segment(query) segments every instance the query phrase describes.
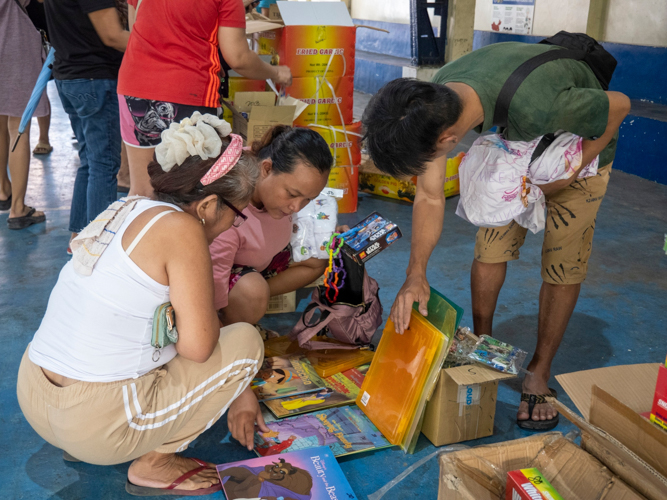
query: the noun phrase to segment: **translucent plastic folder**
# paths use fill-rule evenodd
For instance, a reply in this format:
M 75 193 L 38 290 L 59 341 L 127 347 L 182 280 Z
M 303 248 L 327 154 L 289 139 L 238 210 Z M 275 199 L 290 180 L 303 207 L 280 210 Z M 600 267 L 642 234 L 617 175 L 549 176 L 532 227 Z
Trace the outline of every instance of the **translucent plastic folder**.
M 448 347 L 462 314 L 462 310 L 435 290 L 431 289 L 431 298 L 428 305 L 428 320 L 413 308 L 409 329 L 402 334 L 397 333 L 392 322 L 388 320 L 380 342 L 356 402 L 361 409 L 393 445 L 399 445 L 407 452 L 413 451 L 420 429 L 422 416 L 426 402 L 437 380 L 440 368 L 448 351 Z

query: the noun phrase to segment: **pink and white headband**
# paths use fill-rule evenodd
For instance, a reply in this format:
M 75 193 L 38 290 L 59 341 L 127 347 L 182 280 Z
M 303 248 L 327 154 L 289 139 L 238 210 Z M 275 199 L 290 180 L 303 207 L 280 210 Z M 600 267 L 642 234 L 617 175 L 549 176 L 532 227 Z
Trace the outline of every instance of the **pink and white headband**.
M 232 139 L 223 153 L 208 171 L 200 180 L 201 184 L 205 186 L 214 182 L 229 172 L 236 164 L 240 159 L 243 149 L 243 141 L 241 136 L 232 133 L 228 136 Z

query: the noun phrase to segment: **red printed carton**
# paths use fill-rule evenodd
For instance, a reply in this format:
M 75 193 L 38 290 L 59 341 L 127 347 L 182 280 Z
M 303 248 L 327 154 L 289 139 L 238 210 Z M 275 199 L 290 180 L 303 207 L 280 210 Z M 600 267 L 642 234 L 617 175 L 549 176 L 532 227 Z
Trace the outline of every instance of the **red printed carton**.
M 511 471 L 508 474 L 505 500 L 564 500 L 560 495 L 540 472 L 538 469 L 534 468 Z
M 664 429 L 667 430 L 667 368 L 664 366 L 660 366 L 659 369 L 658 376 L 650 420 Z

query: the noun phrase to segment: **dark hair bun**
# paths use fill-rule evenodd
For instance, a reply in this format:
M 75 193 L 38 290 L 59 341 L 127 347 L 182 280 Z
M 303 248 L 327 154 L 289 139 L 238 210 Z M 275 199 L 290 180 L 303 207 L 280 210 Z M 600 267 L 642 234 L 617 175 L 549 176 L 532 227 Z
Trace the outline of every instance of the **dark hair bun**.
M 267 131 L 259 141 L 254 141 L 252 145 L 252 151 L 261 160 L 268 158 L 272 159 L 273 171 L 281 173 L 292 173 L 299 160 L 314 168 L 321 173 L 328 173 L 333 165 L 333 158 L 329 146 L 322 136 L 311 129 L 284 125 L 276 125 Z

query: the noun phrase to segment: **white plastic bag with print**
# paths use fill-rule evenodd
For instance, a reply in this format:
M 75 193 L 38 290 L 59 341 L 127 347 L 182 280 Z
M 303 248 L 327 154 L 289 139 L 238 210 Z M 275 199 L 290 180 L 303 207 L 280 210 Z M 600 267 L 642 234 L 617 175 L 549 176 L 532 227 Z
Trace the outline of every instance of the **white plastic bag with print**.
M 338 208 L 336 198 L 325 194 L 321 194 L 293 217 L 293 229 L 291 239 L 292 254 L 294 262 L 301 262 L 310 258 L 327 259 L 328 255 L 324 246 L 336 229 Z
M 546 201 L 539 185 L 570 178 L 581 165 L 583 139 L 573 134 L 560 131 L 553 142 L 537 160 L 530 164 L 530 159 L 541 137 L 529 142 L 507 141 L 497 134 L 481 136 L 472 145 L 459 166 L 460 198 L 456 214 L 479 227 L 501 227 L 513 221 L 535 233 L 544 229 Z M 598 157 L 580 172 L 578 178 L 596 176 L 599 161 Z M 529 192 L 522 197 L 522 180 L 525 176 L 528 180 Z

